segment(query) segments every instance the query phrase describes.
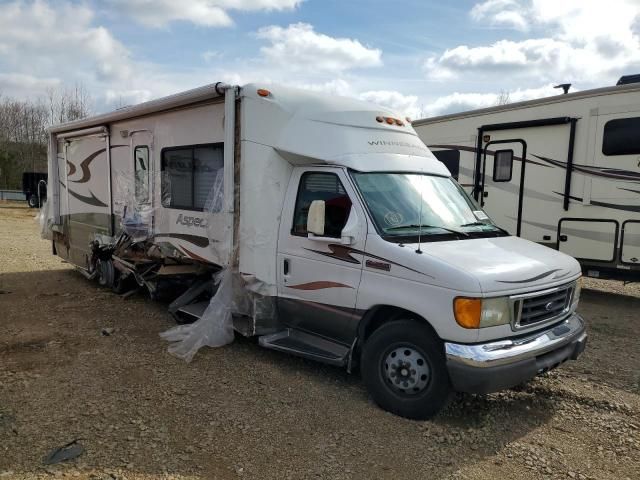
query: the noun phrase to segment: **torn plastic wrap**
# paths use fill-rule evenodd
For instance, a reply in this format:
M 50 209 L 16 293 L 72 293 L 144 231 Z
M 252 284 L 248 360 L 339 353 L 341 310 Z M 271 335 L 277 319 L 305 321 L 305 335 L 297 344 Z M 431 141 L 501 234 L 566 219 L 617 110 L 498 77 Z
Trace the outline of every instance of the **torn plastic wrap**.
M 172 354 L 189 361 L 201 346 L 221 346 L 232 341 L 234 328 L 243 335 L 251 336 L 272 333 L 281 327 L 278 323 L 276 304 L 276 250 L 281 211 L 292 167 L 272 149 L 259 145 L 243 145 L 243 172 L 236 175 L 236 182 L 242 177 L 242 188 L 235 188 L 235 208 L 241 205 L 242 217 L 239 210 L 234 213 L 225 211 L 224 177 L 222 168 L 217 172 L 205 203 L 210 256 L 222 269 L 218 275 L 225 279 L 232 278 L 228 285 L 223 280 L 201 318 L 191 325 L 178 326 L 163 334 L 163 338 L 173 341 L 169 349 Z
M 161 337 L 172 343 L 168 349 L 169 353 L 188 362 L 192 360 L 198 350 L 204 346 L 219 347 L 232 342 L 234 338 L 232 317 L 233 295 L 233 272 L 227 268 L 217 273 L 214 278 L 217 288 L 216 292 L 200 319 L 191 325 L 180 325 L 160 334 Z
M 118 217 L 120 221 L 120 231 L 129 235 L 134 242 L 144 241 L 153 235 L 152 230 L 152 224 L 154 209 L 151 205 L 150 198 L 149 184 L 148 181 L 144 181 L 138 173 L 132 178 L 130 174 L 119 171 L 114 174 L 115 180 L 114 212 Z
M 50 203 L 46 200 L 42 205 L 38 213 L 35 217 L 39 224 L 40 234 L 41 238 L 47 240 L 52 240 L 52 235 L 51 226 L 53 222 L 52 215 L 50 211 Z
M 188 362 L 192 360 L 198 350 L 204 346 L 215 347 L 223 346 L 232 342 L 234 338 L 233 320 L 232 314 L 239 309 L 234 304 L 234 273 L 228 265 L 214 275 L 213 281 L 217 288 L 202 316 L 194 323 L 187 325 L 179 325 L 159 335 L 171 343 L 168 349 L 169 353 Z M 222 212 L 224 198 L 222 169 L 217 174 L 206 200 L 204 209 L 209 215 Z M 232 253 L 219 250 L 230 244 L 231 228 L 212 230 L 212 221 L 208 227 L 209 246 L 219 258 L 232 258 Z

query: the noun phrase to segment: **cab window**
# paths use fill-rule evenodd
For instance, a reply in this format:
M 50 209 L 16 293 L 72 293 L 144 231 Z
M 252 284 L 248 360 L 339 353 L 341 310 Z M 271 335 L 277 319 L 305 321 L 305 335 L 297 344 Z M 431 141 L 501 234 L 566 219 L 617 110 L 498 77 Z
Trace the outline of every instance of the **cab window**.
M 292 234 L 298 236 L 307 236 L 307 219 L 310 205 L 315 200 L 325 200 L 325 232 L 324 236 L 329 237 L 339 238 L 346 224 L 351 208 L 352 203 L 337 175 L 332 173 L 314 172 L 304 173 L 301 178 L 297 196 L 293 222 Z

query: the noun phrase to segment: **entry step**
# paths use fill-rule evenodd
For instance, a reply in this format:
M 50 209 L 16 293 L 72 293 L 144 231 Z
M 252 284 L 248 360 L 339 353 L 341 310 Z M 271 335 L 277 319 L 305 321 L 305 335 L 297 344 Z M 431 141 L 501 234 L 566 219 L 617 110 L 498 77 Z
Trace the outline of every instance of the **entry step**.
M 263 347 L 284 352 L 338 366 L 345 366 L 348 358 L 349 347 L 308 333 L 293 329 L 287 329 L 276 333 L 259 337 L 259 344 Z

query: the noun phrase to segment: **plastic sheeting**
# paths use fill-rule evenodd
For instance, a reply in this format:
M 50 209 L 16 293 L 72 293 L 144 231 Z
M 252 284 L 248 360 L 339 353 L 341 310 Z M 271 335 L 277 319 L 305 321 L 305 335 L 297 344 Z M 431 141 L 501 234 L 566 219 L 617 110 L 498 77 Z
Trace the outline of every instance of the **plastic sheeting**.
M 53 218 L 50 211 L 49 202 L 45 201 L 42 205 L 38 213 L 35 218 L 39 223 L 40 233 L 41 238 L 47 240 L 52 240 L 52 235 L 51 226 Z
M 190 363 L 198 350 L 204 346 L 219 347 L 231 343 L 234 337 L 232 318 L 234 288 L 233 287 L 233 272 L 227 268 L 217 273 L 214 277 L 214 281 L 217 285 L 217 289 L 208 306 L 199 320 L 189 325 L 180 325 L 160 334 L 161 337 L 173 343 L 168 348 L 169 353 Z
M 232 313 L 244 313 L 246 305 L 241 305 L 240 301 L 242 297 L 238 298 L 237 291 L 243 292 L 242 287 L 238 285 L 237 276 L 228 265 L 220 271 L 215 274 L 213 280 L 217 288 L 201 318 L 189 325 L 180 325 L 160 334 L 162 338 L 172 342 L 168 349 L 169 353 L 188 362 L 192 360 L 198 350 L 204 346 L 215 347 L 223 346 L 232 342 L 234 338 L 234 331 Z M 215 179 L 206 199 L 204 210 L 209 214 L 221 212 L 224 203 L 223 172 L 221 168 L 217 173 Z M 208 235 L 210 239 L 217 238 L 217 242 L 210 242 L 210 247 L 215 251 L 221 245 L 226 245 L 227 241 L 220 242 L 220 237 L 227 237 L 231 230 L 211 232 L 212 224 L 208 225 Z M 232 259 L 232 254 L 227 256 Z

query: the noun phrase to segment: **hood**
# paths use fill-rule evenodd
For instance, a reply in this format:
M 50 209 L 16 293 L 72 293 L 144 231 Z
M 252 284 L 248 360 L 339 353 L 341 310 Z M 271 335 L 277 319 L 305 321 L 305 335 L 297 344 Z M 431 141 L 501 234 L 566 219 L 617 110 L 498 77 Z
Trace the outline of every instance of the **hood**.
M 482 293 L 486 295 L 497 293 L 516 293 L 550 287 L 568 282 L 578 277 L 581 273 L 580 265 L 574 258 L 555 250 L 524 239 L 510 236 L 504 237 L 423 243 L 421 247 L 423 254 L 419 263 L 427 262 L 430 257 L 471 275 L 479 282 Z M 417 248 L 417 244 L 405 246 Z

